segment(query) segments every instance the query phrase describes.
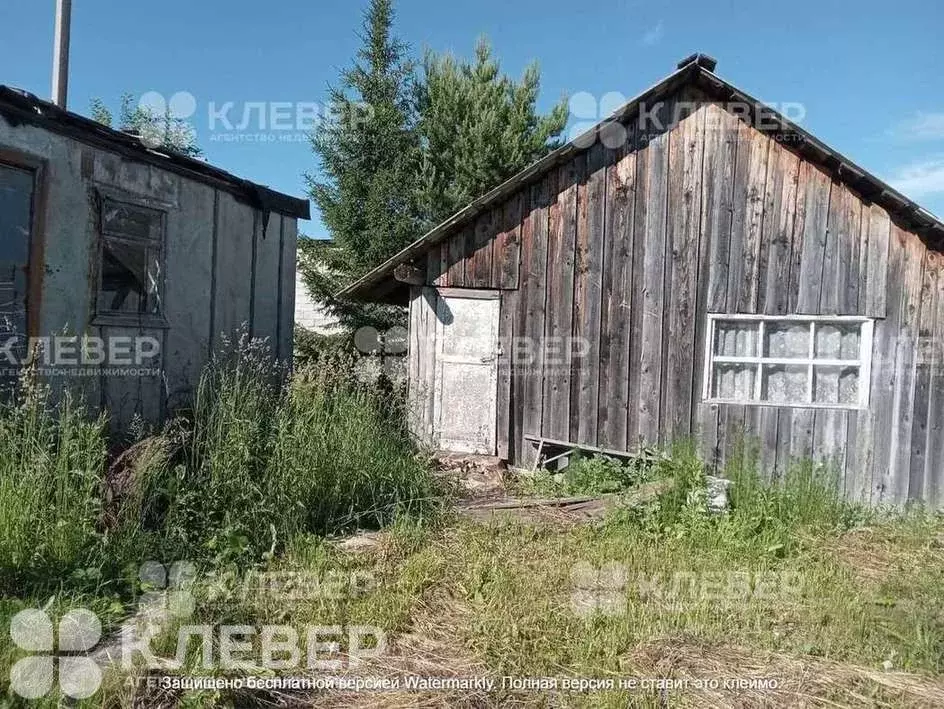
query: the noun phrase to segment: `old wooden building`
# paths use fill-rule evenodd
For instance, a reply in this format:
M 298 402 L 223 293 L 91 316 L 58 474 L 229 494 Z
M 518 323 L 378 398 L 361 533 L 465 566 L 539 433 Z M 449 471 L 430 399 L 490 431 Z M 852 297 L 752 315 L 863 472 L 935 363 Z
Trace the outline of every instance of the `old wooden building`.
M 120 431 L 133 419 L 157 422 L 190 403 L 204 367 L 221 336 L 243 331 L 268 340 L 273 356 L 290 361 L 292 354 L 297 220 L 309 218 L 309 203 L 242 179 L 196 159 L 146 145 L 140 138 L 109 128 L 19 90 L 0 85 L 0 395 L 5 394 L 24 366 L 35 366 L 48 382 L 81 394 L 87 403 L 108 412 L 113 426 Z
M 587 134 L 564 146 L 481 198 L 346 289 L 349 297 L 410 304 L 410 379 L 414 429 L 422 438 L 442 448 L 493 453 L 518 464 L 531 462 L 540 443 L 626 451 L 695 436 L 708 460 L 719 465 L 744 439 L 757 442 L 765 471 L 781 471 L 795 459 L 829 460 L 848 497 L 880 504 L 922 499 L 939 506 L 944 498 L 944 394 L 941 351 L 944 340 L 944 226 L 930 214 L 781 115 L 718 77 L 709 58 L 698 54 Z

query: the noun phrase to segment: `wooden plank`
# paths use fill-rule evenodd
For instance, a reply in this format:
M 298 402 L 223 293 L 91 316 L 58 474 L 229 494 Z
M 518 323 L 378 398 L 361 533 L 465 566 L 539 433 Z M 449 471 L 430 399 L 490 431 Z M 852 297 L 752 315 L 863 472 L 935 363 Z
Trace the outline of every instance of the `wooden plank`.
M 814 410 L 805 408 L 792 408 L 791 413 L 789 451 L 789 458 L 795 462 L 810 460 L 813 456 Z
M 765 215 L 762 241 L 766 255 L 764 262 L 764 281 L 759 310 L 767 314 L 786 314 L 789 310 L 789 288 L 785 286 L 789 281 L 793 235 L 796 215 L 797 190 L 801 160 L 795 154 L 779 145 L 771 145 L 770 166 L 768 172 L 766 194 L 769 200 L 765 206 Z
M 451 287 L 462 287 L 466 286 L 467 243 L 473 239 L 474 231 L 472 225 L 468 225 L 448 239 L 448 267 L 446 277 L 446 284 Z
M 421 335 L 420 310 L 421 288 L 414 286 L 410 286 L 410 295 L 408 335 L 407 390 L 407 420 L 408 430 L 419 439 L 423 434 L 425 428 L 423 419 L 419 393 L 420 375 L 420 341 Z
M 733 205 L 731 249 L 731 276 L 728 291 L 728 305 L 731 312 L 757 313 L 759 295 L 760 279 L 759 275 L 764 199 L 768 158 L 771 141 L 766 135 L 743 123 L 739 127 L 739 144 L 735 174 Z
M 863 313 L 871 317 L 882 318 L 886 317 L 886 306 L 888 270 L 889 239 L 891 223 L 887 211 L 876 205 L 872 205 L 869 210 L 870 213 L 865 300 Z
M 889 477 L 888 483 L 884 488 L 886 496 L 883 502 L 899 505 L 907 501 L 910 472 L 911 440 L 913 421 L 917 359 L 916 355 L 920 312 L 920 296 L 924 248 L 918 237 L 907 232 L 902 232 L 905 251 L 904 278 L 902 282 L 901 324 L 896 355 L 896 384 Z
M 465 286 L 479 288 L 490 288 L 494 286 L 491 280 L 492 272 L 492 250 L 495 227 L 494 223 L 495 215 L 491 210 L 482 214 L 475 220 L 473 241 L 474 247 L 470 255 L 470 262 L 467 266 Z M 469 270 L 471 266 L 471 279 Z
M 828 228 L 823 268 L 823 279 L 820 312 L 824 314 L 858 314 L 859 259 L 858 244 L 860 237 L 861 203 L 846 186 L 840 183 L 833 183 L 830 192 L 830 203 L 828 217 Z
M 527 369 L 522 404 L 524 410 L 522 434 L 541 435 L 543 406 L 543 377 L 545 334 L 546 290 L 549 202 L 552 192 L 556 192 L 556 180 L 547 175 L 543 180 L 531 187 L 531 209 L 528 221 L 530 247 L 526 251 L 527 258 L 524 267 L 521 296 L 524 300 L 524 326 L 520 332 L 527 342 L 531 364 Z
M 435 420 L 436 407 L 435 394 L 435 386 L 437 375 L 437 343 L 436 336 L 438 329 L 438 322 L 437 313 L 439 309 L 439 298 L 434 288 L 422 288 L 421 324 L 422 340 L 420 344 L 422 360 L 421 375 L 421 393 L 424 399 L 424 410 L 423 414 L 426 427 L 426 443 L 434 446 L 437 442 L 439 422 Z
M 666 267 L 667 339 L 663 386 L 663 407 L 661 415 L 661 429 L 669 442 L 692 435 L 694 384 L 697 282 L 699 266 L 699 240 L 701 209 L 701 192 L 699 183 L 702 175 L 704 152 L 704 111 L 685 117 L 670 134 L 669 149 L 667 244 L 670 256 Z
M 668 162 L 668 134 L 662 134 L 650 140 L 647 147 L 637 160 L 646 160 L 646 198 L 647 206 L 641 234 L 637 233 L 636 239 L 642 239 L 645 245 L 642 263 L 641 294 L 641 319 L 637 413 L 638 436 L 649 444 L 661 442 L 660 415 L 665 316 L 664 307 L 666 248 L 666 226 Z M 663 106 L 663 115 L 671 115 L 675 104 Z
M 702 188 L 702 203 L 704 207 L 704 233 L 702 238 L 708 242 L 708 261 L 707 308 L 709 312 L 725 312 L 726 308 L 730 263 L 730 245 L 732 230 L 733 195 L 734 175 L 739 143 L 739 121 L 725 110 L 713 104 L 708 107 L 706 118 L 706 141 Z
M 925 480 L 926 460 L 930 414 L 931 375 L 933 366 L 932 348 L 935 324 L 934 319 L 937 313 L 937 282 L 938 272 L 936 254 L 924 249 L 919 308 L 915 376 L 915 389 L 912 420 L 911 451 L 907 500 L 920 500 L 924 498 L 926 490 Z
M 894 286 L 886 298 L 887 317 L 876 321 L 873 345 L 872 380 L 870 408 L 873 412 L 871 435 L 873 454 L 873 466 L 868 500 L 873 506 L 881 503 L 885 496 L 884 487 L 887 483 L 891 458 L 893 417 L 897 374 L 896 365 L 897 342 L 901 319 L 902 283 L 904 268 L 904 249 L 897 232 L 891 232 L 888 237 L 887 274 L 888 282 Z
M 932 340 L 929 347 L 925 348 L 925 356 L 930 359 L 931 365 L 924 479 L 924 491 L 923 496 L 930 508 L 939 509 L 944 505 L 944 427 L 944 257 L 934 255 L 937 274 Z
M 908 244 L 908 235 L 894 225 L 889 240 L 889 282 L 894 285 L 887 297 L 888 318 L 876 323 L 876 330 L 881 332 L 881 365 L 886 374 L 878 392 L 880 400 L 876 402 L 876 429 L 873 433 L 876 469 L 873 474 L 873 504 L 896 504 L 903 501 L 907 485 L 908 467 L 903 475 L 901 469 L 902 447 L 910 453 L 910 422 L 911 410 L 907 411 L 908 421 L 903 423 L 905 397 L 910 398 L 914 378 L 908 376 L 913 360 L 913 350 L 909 345 L 908 314 L 910 303 L 908 279 L 913 276 L 914 265 Z
M 640 444 L 639 414 L 640 402 L 641 363 L 643 344 L 642 326 L 645 304 L 643 299 L 645 270 L 645 255 L 648 248 L 646 240 L 646 230 L 647 216 L 650 206 L 648 198 L 648 179 L 649 169 L 648 147 L 644 145 L 640 136 L 643 126 L 636 125 L 636 138 L 633 144 L 636 160 L 633 231 L 633 267 L 630 291 L 633 305 L 630 314 L 630 346 L 628 384 L 629 398 L 627 404 L 627 447 L 633 450 Z
M 515 325 L 518 313 L 519 290 L 504 290 L 501 294 L 499 329 L 499 342 L 501 355 L 499 359 L 497 389 L 496 446 L 496 455 L 503 460 L 515 460 L 520 452 L 516 448 L 517 433 L 514 429 L 512 382 L 515 375 Z
M 437 286 L 447 286 L 447 276 L 449 265 L 449 251 L 447 242 L 443 242 L 430 249 L 427 253 L 425 281 L 427 284 Z
M 546 436 L 566 440 L 570 435 L 570 396 L 572 359 L 570 355 L 570 339 L 572 334 L 575 267 L 575 249 L 577 202 L 577 185 L 586 169 L 586 154 L 580 154 L 557 170 L 558 191 L 549 207 L 549 227 L 548 272 L 554 275 L 548 280 L 546 326 L 547 347 L 556 347 L 554 374 L 545 378 L 544 395 L 543 431 Z
M 846 493 L 850 499 L 863 504 L 871 504 L 873 492 L 873 473 L 876 469 L 875 454 L 875 438 L 877 410 L 881 408 L 883 396 L 880 384 L 885 378 L 884 368 L 886 364 L 882 358 L 887 354 L 880 345 L 879 331 L 885 332 L 881 319 L 876 325 L 876 335 L 873 341 L 873 362 L 872 366 L 871 399 L 869 408 L 856 413 L 845 444 L 851 453 L 847 456 Z M 860 259 L 859 312 L 870 317 L 884 318 L 886 313 L 885 288 L 888 264 L 890 221 L 887 214 L 875 205 L 868 207 L 863 205 L 860 223 Z M 881 293 L 876 290 L 876 283 L 881 283 Z M 884 432 L 879 431 L 880 440 Z
M 493 246 L 492 281 L 494 287 L 501 289 L 517 289 L 519 282 L 520 245 L 521 198 L 518 194 L 506 201 L 501 208 L 502 222 L 502 230 L 498 235 Z
M 768 156 L 768 167 L 764 192 L 763 215 L 758 272 L 759 280 L 758 311 L 767 314 L 785 314 L 788 307 L 788 289 L 784 287 L 789 281 L 790 260 L 796 205 L 796 189 L 800 162 L 798 156 L 772 141 Z M 761 446 L 760 463 L 763 474 L 769 479 L 776 479 L 782 475 L 785 462 L 778 449 L 782 440 L 785 449 L 790 438 L 781 438 L 782 428 L 789 428 L 790 413 L 781 411 L 780 407 L 762 407 L 759 412 L 758 431 Z
M 575 268 L 574 311 L 574 330 L 575 346 L 581 354 L 574 359 L 575 376 L 572 381 L 571 400 L 577 405 L 571 408 L 571 439 L 579 443 L 593 445 L 597 444 L 599 395 L 601 298 L 603 272 L 606 169 L 606 147 L 597 142 L 588 153 L 586 180 L 578 186 L 578 206 Z
M 633 265 L 633 206 L 635 191 L 635 172 L 636 152 L 622 150 L 617 161 L 607 171 L 605 244 L 603 284 L 603 308 L 601 330 L 600 390 L 607 394 L 599 399 L 599 438 L 601 446 L 624 451 L 628 448 L 627 429 L 627 414 L 630 398 L 629 384 L 630 324 L 633 305 L 632 281 Z M 633 138 L 630 133 L 629 142 L 631 146 Z
M 699 250 L 700 255 L 695 344 L 694 353 L 696 358 L 704 358 L 707 312 L 725 312 L 726 306 L 731 228 L 733 176 L 736 160 L 738 121 L 734 116 L 715 104 L 706 104 L 705 109 L 704 151 L 701 184 L 701 203 L 702 219 Z M 705 461 L 714 469 L 720 464 L 723 439 L 719 433 L 719 409 L 717 405 L 701 404 L 694 408 L 698 420 L 692 424 L 697 433 L 701 453 Z M 693 391 L 696 397 L 703 391 L 703 366 L 695 366 Z
M 827 230 L 824 248 L 823 273 L 821 282 L 817 312 L 823 314 L 855 314 L 858 308 L 858 255 L 852 245 L 852 241 L 858 241 L 860 230 L 859 202 L 842 183 L 832 182 L 829 192 L 829 203 L 827 215 Z M 845 411 L 829 410 L 816 410 L 814 417 L 814 457 L 825 464 L 841 489 L 845 489 L 846 453 L 846 441 L 848 433 L 848 416 Z M 829 377 L 838 391 L 840 372 L 828 370 L 818 371 L 819 378 Z M 811 305 L 815 296 L 810 292 L 808 301 Z M 855 487 L 850 481 L 849 487 Z
M 800 258 L 797 287 L 795 312 L 813 314 L 818 312 L 822 288 L 828 224 L 828 211 L 831 183 L 827 175 L 817 168 L 805 163 L 806 169 L 803 184 L 804 193 L 797 198 L 803 200 L 803 221 L 796 220 L 799 233 Z

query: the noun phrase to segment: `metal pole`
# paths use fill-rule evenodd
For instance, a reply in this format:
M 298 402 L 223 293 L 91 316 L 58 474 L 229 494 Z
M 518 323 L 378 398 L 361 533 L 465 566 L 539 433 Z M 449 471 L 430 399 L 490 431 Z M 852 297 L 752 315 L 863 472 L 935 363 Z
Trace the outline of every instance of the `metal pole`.
M 55 31 L 52 86 L 52 101 L 61 108 L 66 109 L 68 88 L 71 18 L 72 0 L 57 0 L 55 26 Z

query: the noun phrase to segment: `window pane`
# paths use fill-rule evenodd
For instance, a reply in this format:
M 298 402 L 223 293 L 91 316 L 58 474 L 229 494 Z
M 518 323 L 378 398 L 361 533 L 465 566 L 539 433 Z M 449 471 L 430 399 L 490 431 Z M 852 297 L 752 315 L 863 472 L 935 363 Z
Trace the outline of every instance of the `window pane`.
M 713 380 L 713 396 L 716 398 L 747 401 L 753 399 L 756 366 L 752 364 L 727 364 L 721 363 L 715 365 Z
M 125 236 L 146 239 L 160 239 L 160 213 L 133 205 L 129 205 L 106 201 L 102 214 L 102 226 L 104 231 Z
M 765 356 L 777 358 L 809 358 L 809 353 L 810 328 L 809 323 L 797 322 L 768 322 L 765 327 Z
M 0 261 L 10 266 L 26 265 L 28 261 L 30 236 L 33 183 L 33 173 L 26 170 L 0 165 Z
M 858 388 L 859 372 L 858 367 L 816 366 L 814 370 L 814 402 L 823 403 L 853 405 L 858 402 Z
M 859 356 L 859 334 L 860 324 L 816 324 L 816 340 L 815 353 L 817 358 L 857 360 Z
M 804 365 L 764 365 L 762 369 L 762 400 L 772 403 L 783 403 L 802 404 L 808 401 L 807 394 L 808 367 Z
M 106 239 L 103 245 L 101 281 L 98 303 L 99 310 L 105 311 L 129 313 L 146 313 L 147 295 L 147 248 L 142 245 Z
M 147 292 L 147 310 L 153 314 L 159 314 L 161 310 L 160 290 L 159 286 L 161 277 L 160 268 L 160 253 L 158 249 L 151 248 L 147 250 L 148 268 L 148 279 L 146 284 Z
M 757 351 L 756 344 L 758 324 L 753 322 L 717 321 L 716 326 L 715 354 L 723 356 L 755 356 Z

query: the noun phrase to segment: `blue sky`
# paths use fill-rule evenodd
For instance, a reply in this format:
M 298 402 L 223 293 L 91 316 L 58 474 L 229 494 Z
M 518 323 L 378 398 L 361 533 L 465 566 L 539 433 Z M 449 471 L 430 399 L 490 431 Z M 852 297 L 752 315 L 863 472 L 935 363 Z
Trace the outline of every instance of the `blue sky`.
M 396 31 L 419 56 L 425 47 L 469 56 L 478 35 L 488 35 L 507 72 L 517 76 L 531 59 L 540 61 L 543 108 L 562 96 L 586 92 L 600 98 L 613 91 L 631 97 L 669 73 L 679 59 L 697 50 L 717 57 L 719 74 L 751 94 L 774 104 L 803 103 L 803 125 L 821 139 L 939 215 L 944 217 L 944 46 L 939 35 L 944 19 L 944 5 L 937 0 L 795 0 L 789 3 L 757 3 L 744 0 L 613 0 L 603 3 L 546 0 L 399 0 Z M 304 172 L 314 170 L 315 160 L 303 135 L 283 130 L 272 140 L 249 139 L 225 125 L 239 125 L 245 105 L 265 102 L 293 123 L 295 106 L 325 105 L 327 86 L 349 62 L 358 45 L 357 33 L 365 0 L 278 0 L 260 3 L 247 0 L 164 0 L 155 3 L 74 0 L 69 108 L 87 114 L 90 99 L 98 95 L 114 106 L 122 92 L 155 92 L 194 112 L 191 120 L 209 161 L 244 177 L 298 196 L 305 195 Z M 0 0 L 0 82 L 20 87 L 44 97 L 49 95 L 54 0 Z M 219 110 L 230 101 L 234 107 L 210 127 L 210 102 Z M 326 235 L 317 216 L 302 229 L 311 236 Z

